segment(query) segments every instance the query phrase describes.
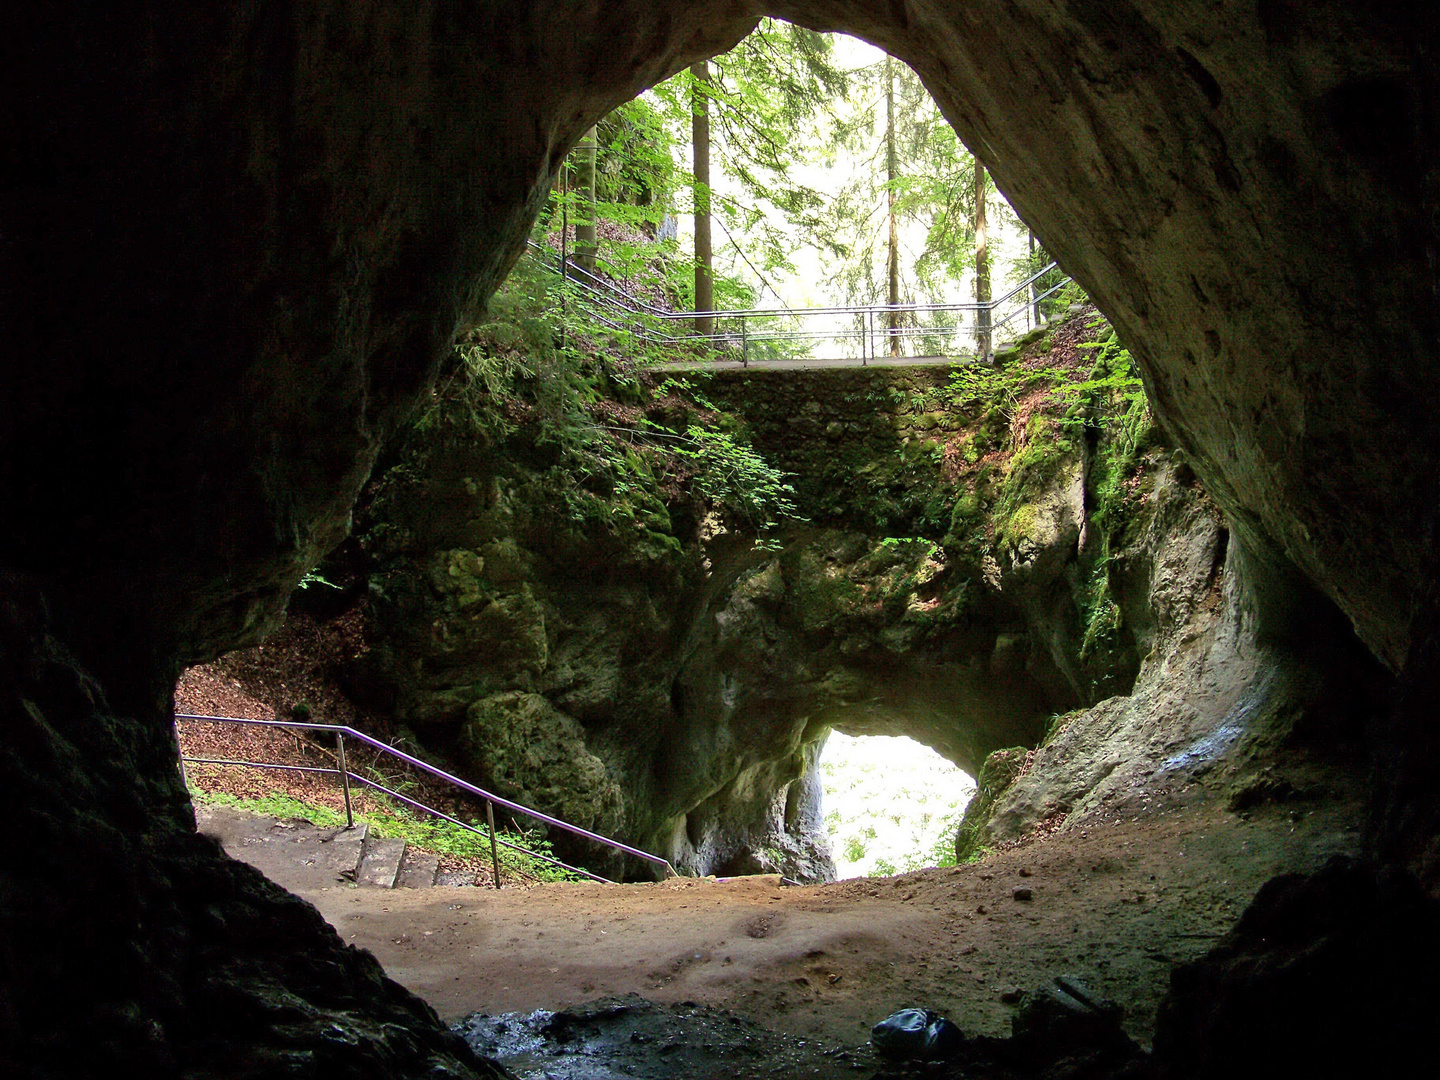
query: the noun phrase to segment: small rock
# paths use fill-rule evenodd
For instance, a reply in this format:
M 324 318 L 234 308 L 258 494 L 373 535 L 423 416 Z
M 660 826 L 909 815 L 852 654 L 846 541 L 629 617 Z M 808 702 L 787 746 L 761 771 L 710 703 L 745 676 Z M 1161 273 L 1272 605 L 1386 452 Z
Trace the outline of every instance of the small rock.
M 1009 1005 L 1018 1004 L 1021 1000 L 1023 996 L 1022 992 L 1016 989 L 1011 988 L 1001 992 L 999 996 L 1001 1003 Z
M 830 985 L 836 985 L 841 980 L 842 976 L 837 973 L 832 973 L 827 976 L 827 980 Z
M 979 914 L 987 914 L 988 908 L 982 904 L 977 906 L 976 911 Z
M 1013 899 L 1020 902 L 1028 902 L 1033 900 L 1033 890 L 1026 886 L 1018 886 L 1013 891 Z
M 1019 876 L 1023 878 L 1027 878 L 1033 875 L 1029 868 L 1021 868 L 1018 872 Z

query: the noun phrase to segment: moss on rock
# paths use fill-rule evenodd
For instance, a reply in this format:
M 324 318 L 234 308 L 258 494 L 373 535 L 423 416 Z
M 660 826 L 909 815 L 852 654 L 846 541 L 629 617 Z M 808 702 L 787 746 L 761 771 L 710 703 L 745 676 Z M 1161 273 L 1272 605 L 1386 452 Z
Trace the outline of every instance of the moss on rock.
M 603 761 L 587 750 L 584 728 L 537 693 L 509 692 L 481 699 L 469 707 L 457 741 L 474 774 L 500 794 L 530 806 L 543 807 L 566 822 L 607 835 L 618 832 L 623 822 L 624 795 Z
M 977 777 L 977 790 L 967 806 L 957 833 L 955 850 L 957 862 L 963 862 L 977 855 L 982 849 L 984 830 L 996 801 L 1022 774 L 1029 760 L 1030 750 L 1022 745 L 994 751 L 986 758 Z

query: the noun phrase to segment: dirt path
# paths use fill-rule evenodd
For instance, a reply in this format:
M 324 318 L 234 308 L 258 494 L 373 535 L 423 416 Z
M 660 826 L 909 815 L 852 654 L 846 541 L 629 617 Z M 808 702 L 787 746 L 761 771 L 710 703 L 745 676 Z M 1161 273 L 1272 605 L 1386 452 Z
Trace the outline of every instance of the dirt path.
M 1296 823 L 1278 808 L 1249 819 L 1201 807 L 1049 838 L 966 866 L 813 887 L 781 887 L 774 877 L 611 886 L 572 883 L 493 892 L 487 889 L 381 890 L 331 885 L 298 888 L 350 942 L 373 952 L 391 975 L 430 1002 L 449 1021 L 472 1013 L 556 1009 L 604 996 L 634 992 L 661 1003 L 691 1001 L 730 1008 L 779 1031 L 858 1045 L 875 1020 L 900 1007 L 922 1003 L 954 1017 L 969 1034 L 1008 1035 L 1009 991 L 1031 989 L 1064 972 L 1123 1003 L 1132 1035 L 1147 1042 L 1172 964 L 1200 955 L 1230 926 L 1261 883 L 1278 871 L 1310 868 L 1351 845 L 1355 834 L 1339 810 L 1314 810 Z
M 1208 803 L 1202 785 L 1167 795 L 1168 810 L 1130 809 L 1130 817 L 1048 837 L 962 867 L 816 887 L 780 887 L 778 879 L 686 880 L 654 885 L 548 885 L 497 891 L 480 888 L 387 891 L 340 884 L 330 873 L 269 871 L 314 904 L 348 941 L 373 952 L 392 976 L 425 998 L 446 1018 L 566 1007 L 630 992 L 661 1003 L 695 1002 L 729 1008 L 779 1032 L 858 1046 L 875 1020 L 902 1006 L 925 1005 L 952 1016 L 968 1034 L 1008 1035 L 1012 992 L 1033 989 L 1060 974 L 1072 974 L 1126 1006 L 1131 1035 L 1147 1043 L 1172 965 L 1200 955 L 1232 924 L 1261 883 L 1278 872 L 1309 869 L 1356 844 L 1355 812 L 1344 804 L 1310 803 L 1260 807 L 1248 820 Z M 274 707 L 252 699 L 229 676 L 195 670 L 180 689 L 192 708 L 258 716 Z M 230 854 L 246 859 L 246 844 L 232 841 Z M 294 792 L 324 802 L 338 794 Z M 248 774 L 231 782 L 274 782 Z M 1029 888 L 1031 900 L 1015 899 L 1019 888 Z

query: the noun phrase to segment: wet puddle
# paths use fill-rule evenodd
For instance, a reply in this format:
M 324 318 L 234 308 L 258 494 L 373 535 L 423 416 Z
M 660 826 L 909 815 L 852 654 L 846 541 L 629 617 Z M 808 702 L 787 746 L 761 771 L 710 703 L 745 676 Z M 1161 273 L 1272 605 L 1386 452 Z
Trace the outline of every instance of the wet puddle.
M 633 995 L 596 1002 L 563 1011 L 469 1016 L 454 1027 L 477 1053 L 499 1060 L 521 1080 L 690 1080 L 747 1080 L 751 1078 L 789 1077 L 825 1080 L 873 1075 L 878 1064 L 869 1047 L 849 1048 L 811 1038 L 800 1038 L 775 1032 L 728 1011 L 689 1003 L 665 1007 Z

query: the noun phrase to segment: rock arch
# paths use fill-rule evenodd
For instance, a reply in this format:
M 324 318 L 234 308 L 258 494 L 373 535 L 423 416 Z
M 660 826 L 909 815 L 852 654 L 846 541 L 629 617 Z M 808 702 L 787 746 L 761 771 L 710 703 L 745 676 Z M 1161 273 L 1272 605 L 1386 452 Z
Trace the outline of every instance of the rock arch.
M 1440 397 L 1434 19 L 1421 5 L 1267 0 L 1249 6 L 1043 0 L 781 0 L 473 2 L 412 5 L 12 6 L 0 19 L 7 115 L 0 128 L 0 471 L 4 738 L 0 784 L 12 821 L 54 844 L 23 866 L 5 850 L 7 898 L 0 939 L 28 943 L 55 932 L 116 947 L 96 970 L 83 952 L 43 959 L 26 944 L 0 956 L 9 1001 L 0 1028 L 45 1043 L 47 1003 L 116 1037 L 66 1052 L 176 1063 L 216 1048 L 186 1023 L 210 984 L 180 978 L 187 957 L 211 957 L 216 970 L 288 971 L 289 958 L 250 953 L 224 906 L 250 897 L 317 956 L 340 953 L 313 923 L 189 836 L 166 733 L 167 688 L 176 666 L 255 639 L 305 568 L 344 533 L 349 507 L 386 436 L 427 389 L 448 340 L 507 272 L 557 161 L 593 120 L 646 85 L 739 39 L 762 11 L 863 36 L 911 62 L 1020 211 L 1108 311 L 1140 357 L 1158 412 L 1228 513 L 1279 609 L 1297 573 L 1341 607 L 1371 650 L 1397 671 L 1436 622 L 1413 598 L 1433 577 Z M 344 1003 L 314 983 L 315 1017 L 346 1007 L 379 1018 L 384 993 L 369 969 Z M 115 863 L 103 902 L 65 846 Z M 415 1061 L 459 1053 L 430 1029 L 406 1050 Z M 260 1020 L 233 1044 L 274 1049 L 277 1033 Z M 393 1004 L 415 1028 L 426 1029 L 423 1007 Z M 59 985 L 86 987 L 84 1001 L 55 997 Z M 259 1000 L 266 980 L 233 977 Z

